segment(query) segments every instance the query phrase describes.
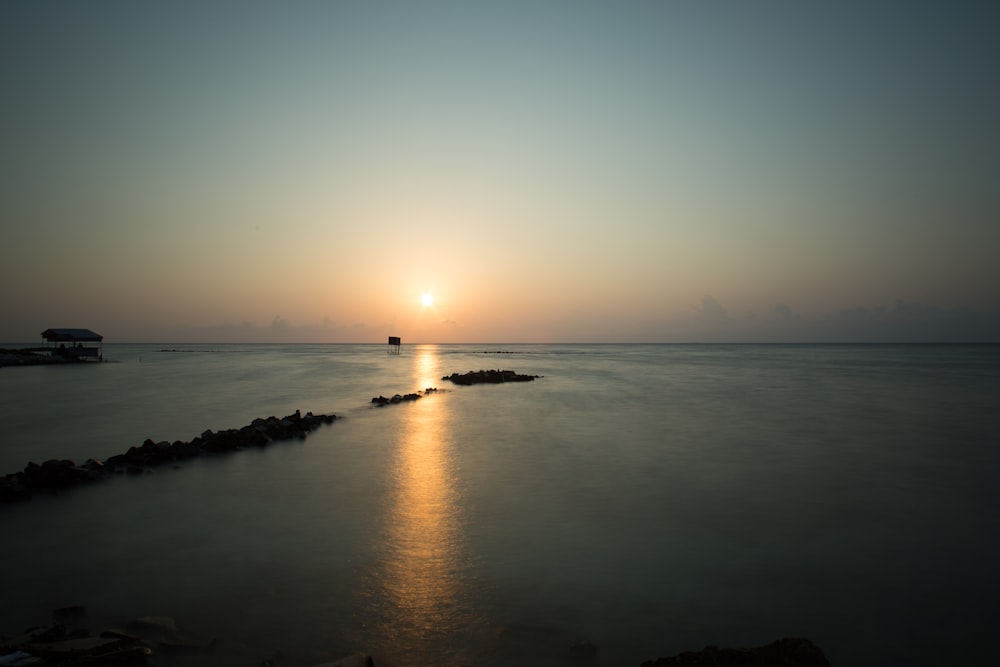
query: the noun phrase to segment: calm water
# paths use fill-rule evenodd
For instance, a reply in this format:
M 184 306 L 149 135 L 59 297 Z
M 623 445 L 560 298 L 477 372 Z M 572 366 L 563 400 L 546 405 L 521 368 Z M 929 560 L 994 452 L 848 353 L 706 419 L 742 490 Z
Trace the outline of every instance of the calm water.
M 105 346 L 105 364 L 0 369 L 0 473 L 19 471 L 28 460 L 104 458 L 145 440 L 189 440 L 204 430 L 243 426 L 254 418 L 302 411 L 333 412 L 345 418 L 301 441 L 200 462 L 0 508 L 0 633 L 47 621 L 53 607 L 85 603 L 94 630 L 141 615 L 170 615 L 190 631 L 220 638 L 216 664 L 256 665 L 280 649 L 291 667 L 368 651 L 379 665 L 570 665 L 573 642 L 586 639 L 600 647 L 595 665 L 626 665 L 707 645 L 759 645 L 784 636 L 809 636 L 835 665 L 993 665 L 992 645 L 1000 622 L 1000 537 L 995 516 L 1000 505 L 1000 346 L 405 346 L 400 357 L 388 356 L 382 346 L 170 346 Z M 482 368 L 505 368 L 545 377 L 527 384 L 453 387 L 440 376 Z M 432 387 L 449 390 L 407 405 L 369 408 L 370 397 Z

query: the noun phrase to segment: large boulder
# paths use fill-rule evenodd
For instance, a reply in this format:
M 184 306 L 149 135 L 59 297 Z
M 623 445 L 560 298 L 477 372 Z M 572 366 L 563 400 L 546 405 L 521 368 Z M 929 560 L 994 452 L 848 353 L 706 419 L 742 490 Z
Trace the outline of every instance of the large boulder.
M 480 370 L 478 371 L 470 371 L 464 374 L 453 373 L 449 376 L 442 377 L 443 380 L 447 380 L 459 385 L 468 385 L 484 383 L 497 383 L 520 382 L 532 381 L 541 376 L 520 374 L 510 370 Z

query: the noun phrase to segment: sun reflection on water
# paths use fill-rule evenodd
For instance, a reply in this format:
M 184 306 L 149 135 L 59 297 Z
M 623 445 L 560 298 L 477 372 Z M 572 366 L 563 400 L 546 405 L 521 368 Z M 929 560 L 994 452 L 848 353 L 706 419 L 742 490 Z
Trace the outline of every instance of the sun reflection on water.
M 459 496 L 456 486 L 454 461 L 448 429 L 447 401 L 433 394 L 397 408 L 404 412 L 393 464 L 392 477 L 395 490 L 388 505 L 379 585 L 384 611 L 384 624 L 379 633 L 389 649 L 411 656 L 448 653 L 454 648 L 455 635 L 462 620 L 465 597 L 461 584 L 462 553 L 464 549 Z M 434 386 L 438 368 L 438 358 L 434 346 L 420 346 L 414 365 L 414 379 L 420 390 Z

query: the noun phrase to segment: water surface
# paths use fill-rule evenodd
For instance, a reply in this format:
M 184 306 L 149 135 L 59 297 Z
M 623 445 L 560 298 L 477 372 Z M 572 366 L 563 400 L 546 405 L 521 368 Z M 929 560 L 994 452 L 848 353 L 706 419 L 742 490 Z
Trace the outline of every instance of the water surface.
M 219 664 L 254 665 L 280 649 L 292 664 L 310 665 L 358 651 L 372 653 L 378 665 L 550 665 L 571 662 L 570 646 L 583 639 L 600 647 L 595 665 L 626 665 L 707 645 L 759 645 L 784 636 L 808 636 L 821 646 L 834 665 L 985 664 L 1000 611 L 1000 589 L 993 571 L 1000 554 L 995 524 L 1000 348 L 993 346 L 676 346 L 662 345 L 404 346 L 401 356 L 387 355 L 383 346 L 105 346 L 106 364 L 0 369 L 1 471 L 19 471 L 28 460 L 106 458 L 148 438 L 174 440 L 294 411 L 333 412 L 344 418 L 302 440 L 158 471 L 0 509 L 3 538 L 1 629 L 45 622 L 54 607 L 86 603 L 93 629 L 147 614 L 173 615 L 181 626 L 219 638 Z M 483 368 L 505 368 L 545 376 L 531 383 L 453 387 L 440 376 Z M 448 389 L 412 403 L 372 409 L 370 397 L 433 387 Z

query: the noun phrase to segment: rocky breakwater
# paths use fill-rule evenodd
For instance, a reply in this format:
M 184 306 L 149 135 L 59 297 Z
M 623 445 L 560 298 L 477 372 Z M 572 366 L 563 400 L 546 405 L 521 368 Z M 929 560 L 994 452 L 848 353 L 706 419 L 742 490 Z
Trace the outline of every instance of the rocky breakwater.
M 405 394 L 396 394 L 389 398 L 382 395 L 371 398 L 371 404 L 375 407 L 383 407 L 387 405 L 393 405 L 405 402 L 414 401 L 420 399 L 424 395 L 438 392 L 438 388 L 430 387 L 421 392 L 417 392 Z
M 481 370 L 477 371 L 470 371 L 464 374 L 454 373 L 449 376 L 442 377 L 442 380 L 447 380 L 459 385 L 467 385 L 487 383 L 497 383 L 520 382 L 532 381 L 542 376 L 518 374 L 514 371 L 508 370 Z
M 56 493 L 73 487 L 107 479 L 117 474 L 142 474 L 153 468 L 203 456 L 224 454 L 252 447 L 264 447 L 273 442 L 301 439 L 322 425 L 332 423 L 337 417 L 331 414 L 314 415 L 310 412 L 303 415 L 298 410 L 293 414 L 280 418 L 275 417 L 259 418 L 244 427 L 217 431 L 207 430 L 190 441 L 158 442 L 148 439 L 142 445 L 129 448 L 125 453 L 112 456 L 103 461 L 89 459 L 80 465 L 71 460 L 48 460 L 41 464 L 29 462 L 23 471 L 0 477 L 0 503 L 28 500 L 37 492 Z

